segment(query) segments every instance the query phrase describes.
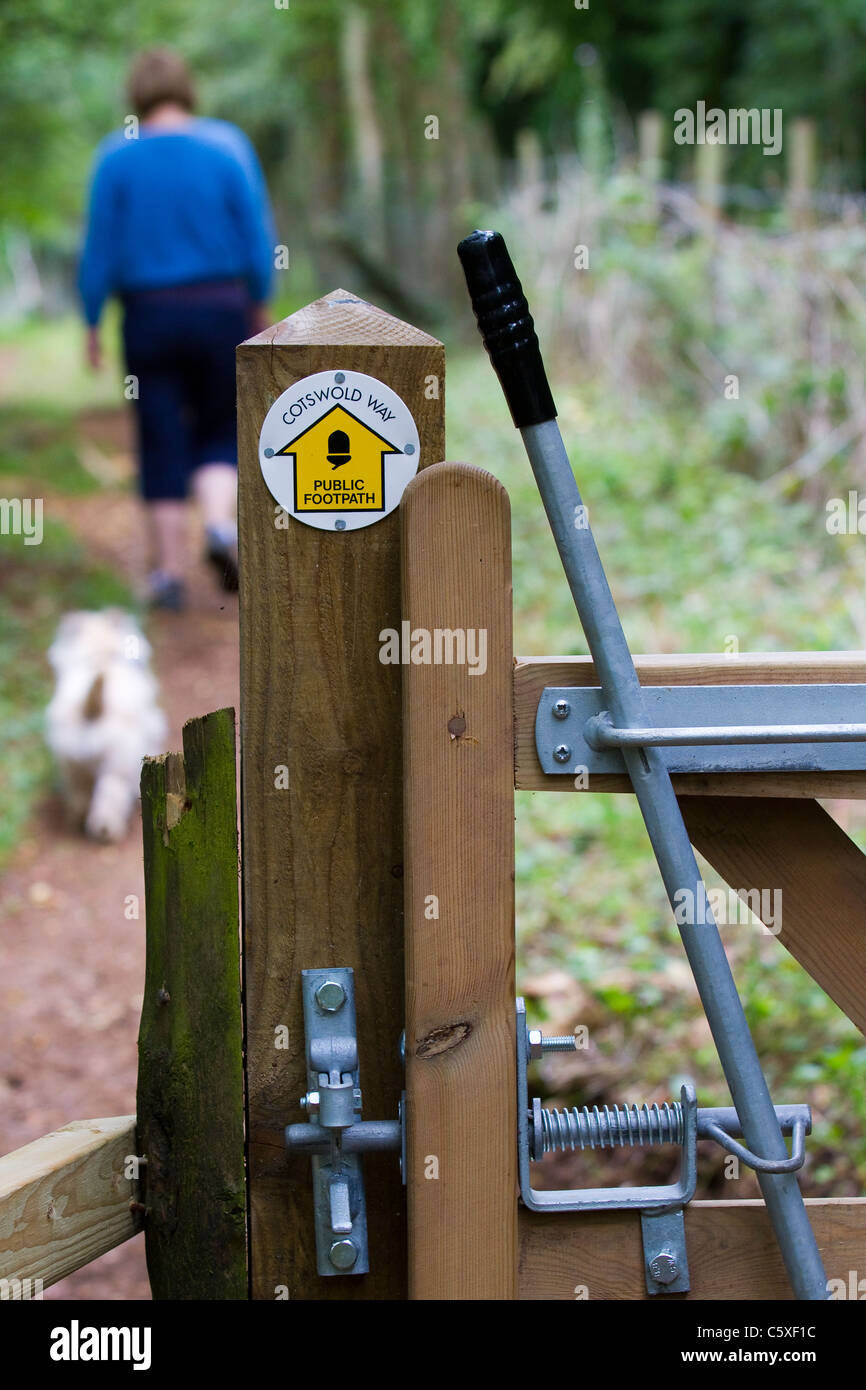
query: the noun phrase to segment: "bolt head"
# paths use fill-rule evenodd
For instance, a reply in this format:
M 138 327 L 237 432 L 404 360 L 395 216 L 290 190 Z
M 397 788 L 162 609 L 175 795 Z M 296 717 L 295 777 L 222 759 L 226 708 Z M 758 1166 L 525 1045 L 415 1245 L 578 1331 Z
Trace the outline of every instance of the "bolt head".
M 565 763 L 570 759 L 572 751 L 570 747 L 561 743 L 554 750 L 553 755 L 555 760 L 561 763 Z
M 317 1003 L 322 1012 L 335 1013 L 345 1004 L 346 994 L 344 988 L 338 981 L 326 980 L 316 989 L 315 998 Z
M 352 1268 L 358 1259 L 358 1249 L 352 1240 L 345 1238 L 333 1242 L 329 1251 L 329 1258 L 332 1265 L 339 1270 L 348 1270 Z
M 558 699 L 553 706 L 553 713 L 554 717 L 560 720 L 564 720 L 569 716 L 571 707 L 568 701 L 564 699 Z
M 543 1046 L 542 1030 L 533 1028 L 528 1030 L 527 1035 L 530 1060 L 537 1060 L 542 1056 Z
M 675 1281 L 679 1272 L 674 1256 L 668 1252 L 661 1252 L 649 1263 L 649 1273 L 655 1282 L 666 1285 Z

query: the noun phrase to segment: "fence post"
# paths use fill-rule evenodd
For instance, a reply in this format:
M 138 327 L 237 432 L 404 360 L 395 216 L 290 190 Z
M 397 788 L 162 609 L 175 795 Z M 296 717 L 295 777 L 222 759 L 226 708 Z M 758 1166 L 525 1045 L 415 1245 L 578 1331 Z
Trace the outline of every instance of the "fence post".
M 792 122 L 787 148 L 787 201 L 790 220 L 795 230 L 800 231 L 806 230 L 814 221 L 814 212 L 812 204 L 815 176 L 817 143 L 815 122 L 808 118 L 797 118 Z
M 184 724 L 182 752 L 145 760 L 141 780 L 146 902 L 147 946 L 145 988 L 140 1027 L 137 1102 L 139 1156 L 147 1158 L 143 1179 L 148 1272 L 154 1299 L 246 1299 L 242 1044 L 238 928 L 237 809 L 234 710 L 224 709 Z
M 403 876 L 401 667 L 380 662 L 380 631 L 400 628 L 399 510 L 368 527 L 336 533 L 313 528 L 281 513 L 263 480 L 258 454 L 261 427 L 271 403 L 290 385 L 317 372 L 343 369 L 370 375 L 396 391 L 411 412 L 419 432 L 421 468 L 444 457 L 444 348 L 433 337 L 338 289 L 238 347 L 243 915 L 251 1287 L 253 1298 L 388 1299 L 406 1297 L 405 1206 L 396 1160 L 386 1154 L 367 1160 L 365 1168 L 371 1273 L 347 1278 L 317 1276 L 309 1159 L 286 1156 L 283 1127 L 303 1119 L 298 1103 L 306 1088 L 300 971 L 326 965 L 354 967 L 364 1116 L 373 1119 L 395 1118 L 403 1079 L 397 1044 L 404 1020 L 402 921 Z

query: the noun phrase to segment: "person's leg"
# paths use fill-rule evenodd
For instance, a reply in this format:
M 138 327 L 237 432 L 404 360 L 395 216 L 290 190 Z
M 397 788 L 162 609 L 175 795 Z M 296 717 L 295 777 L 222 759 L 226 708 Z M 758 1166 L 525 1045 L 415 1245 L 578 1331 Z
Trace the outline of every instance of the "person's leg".
M 206 557 L 216 568 L 223 588 L 231 593 L 238 589 L 237 486 L 237 468 L 232 464 L 215 462 L 201 464 L 192 474 L 193 491 L 201 510 L 206 532 Z
M 245 308 L 214 306 L 202 314 L 203 339 L 192 396 L 195 403 L 194 449 L 199 462 L 192 475 L 192 486 L 202 511 L 207 537 L 207 557 L 217 570 L 223 587 L 230 591 L 236 590 L 238 581 L 237 514 L 237 452 L 234 374 L 234 347 L 246 334 Z
M 124 325 L 124 341 L 127 369 L 137 379 L 136 414 L 138 432 L 141 493 L 145 507 L 150 553 L 149 598 L 155 605 L 176 609 L 182 607 L 188 476 L 191 455 L 190 414 L 181 364 L 177 360 L 177 328 L 170 306 L 136 303 L 127 306 Z
M 150 562 L 152 570 L 179 582 L 183 578 L 186 531 L 186 502 L 181 500 L 153 500 L 145 503 L 148 522 L 150 546 Z
M 215 461 L 204 463 L 194 470 L 192 477 L 194 494 L 199 504 L 206 527 L 231 529 L 236 526 L 237 496 L 237 469 L 233 463 Z

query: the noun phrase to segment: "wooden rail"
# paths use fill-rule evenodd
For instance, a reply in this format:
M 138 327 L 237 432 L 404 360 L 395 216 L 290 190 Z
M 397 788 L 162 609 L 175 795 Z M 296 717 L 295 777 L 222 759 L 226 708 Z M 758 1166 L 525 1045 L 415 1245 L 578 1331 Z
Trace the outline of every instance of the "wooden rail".
M 864 935 L 866 892 L 866 856 L 816 801 L 758 798 L 747 801 L 722 797 L 681 797 L 680 802 L 690 840 L 729 885 L 742 896 L 755 886 L 771 890 L 761 901 L 772 900 L 778 906 L 778 920 L 770 924 L 779 941 L 862 1032 L 866 1033 L 866 941 Z
M 727 656 L 699 655 L 644 655 L 634 657 L 641 685 L 704 685 L 866 683 L 866 652 L 747 654 Z M 535 721 L 539 698 L 545 686 L 593 686 L 599 683 L 590 657 L 517 657 L 514 670 L 515 782 L 516 789 L 574 792 L 574 778 L 543 773 L 535 750 Z M 711 774 L 698 773 L 673 775 L 673 783 L 678 795 L 866 799 L 866 772 L 840 773 L 809 773 L 730 772 Z M 588 789 L 594 792 L 632 792 L 627 775 L 595 774 Z
M 538 1214 L 521 1209 L 519 1219 L 519 1299 L 524 1300 L 645 1300 L 793 1300 L 793 1296 L 763 1201 L 758 1200 L 694 1201 L 684 1209 L 691 1288 L 687 1295 L 648 1295 L 646 1287 L 639 1215 L 628 1212 Z M 838 1298 L 862 1297 L 862 1293 L 851 1293 L 851 1271 L 862 1271 L 866 1234 L 866 1198 L 807 1199 L 806 1204 L 824 1262 L 831 1294 Z
M 135 1115 L 121 1117 L 76 1121 L 0 1158 L 0 1298 L 19 1299 L 39 1296 L 39 1285 L 48 1287 L 136 1234 L 141 1228 L 139 1184 L 135 1176 L 137 1149 Z

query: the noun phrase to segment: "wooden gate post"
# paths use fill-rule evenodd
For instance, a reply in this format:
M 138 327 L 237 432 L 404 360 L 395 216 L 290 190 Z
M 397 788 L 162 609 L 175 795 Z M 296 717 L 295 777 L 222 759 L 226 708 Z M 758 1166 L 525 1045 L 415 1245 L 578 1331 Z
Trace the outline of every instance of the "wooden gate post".
M 365 373 L 390 386 L 408 406 L 419 431 L 421 468 L 444 457 L 444 350 L 437 340 L 339 289 L 238 347 L 243 918 L 251 1290 L 252 1298 L 391 1299 L 406 1297 L 404 1201 L 396 1159 L 386 1153 L 365 1162 L 370 1259 L 368 1276 L 319 1277 L 316 1269 L 310 1160 L 285 1154 L 284 1125 L 304 1119 L 298 1103 L 307 1088 L 300 976 L 305 967 L 354 967 L 364 1118 L 395 1119 L 403 1081 L 397 1046 L 404 1016 L 402 925 L 403 884 L 401 667 L 380 662 L 380 631 L 400 627 L 399 514 L 396 510 L 373 526 L 337 534 L 309 527 L 281 513 L 260 474 L 258 448 L 261 426 L 274 399 L 295 382 L 320 371 L 340 369 Z
M 433 645 L 425 661 L 407 666 L 404 681 L 406 862 L 406 947 L 407 1167 L 410 1297 L 431 1300 L 507 1300 L 517 1297 L 517 1133 L 515 1031 L 513 662 L 510 515 L 507 492 L 491 474 L 468 465 L 443 463 L 410 482 L 402 503 L 405 619 Z

